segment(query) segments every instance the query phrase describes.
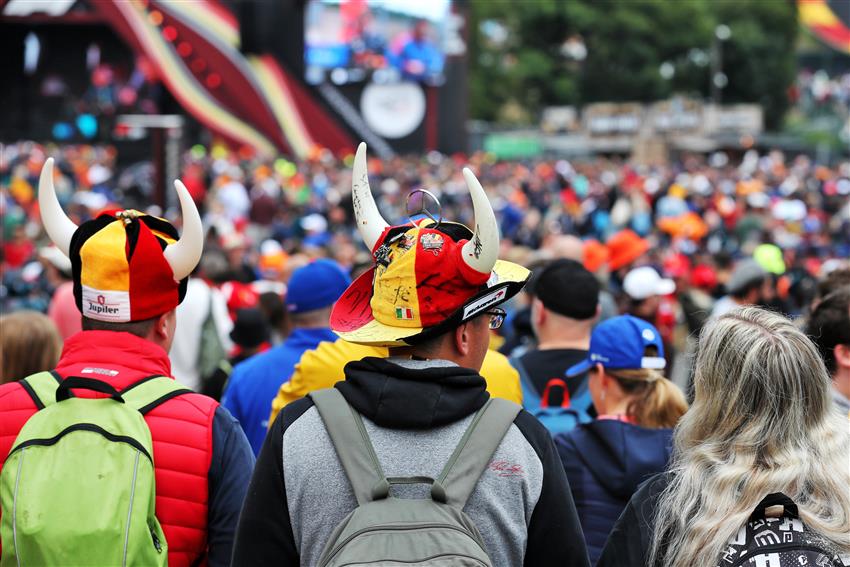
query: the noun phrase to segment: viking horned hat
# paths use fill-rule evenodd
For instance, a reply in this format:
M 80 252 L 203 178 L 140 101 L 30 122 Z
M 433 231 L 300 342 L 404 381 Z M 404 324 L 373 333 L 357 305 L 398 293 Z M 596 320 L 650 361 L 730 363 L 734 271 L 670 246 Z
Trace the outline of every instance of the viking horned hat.
M 95 218 L 78 226 L 66 216 L 57 199 L 53 182 L 53 158 L 45 162 L 40 176 L 38 200 L 45 231 L 56 246 L 71 259 L 76 305 L 85 317 L 108 322 L 122 322 L 139 321 L 155 317 L 175 308 L 185 296 L 188 276 L 200 260 L 203 246 L 203 230 L 199 214 L 185 186 L 177 179 L 174 184 L 182 210 L 183 224 L 182 238 L 168 221 L 133 210 L 106 210 Z
M 472 198 L 474 214 L 474 231 L 459 223 L 425 219 L 391 227 L 380 214 L 369 187 L 365 144 L 361 143 L 356 153 L 353 166 L 352 195 L 356 223 L 362 238 L 371 251 L 377 265 L 353 282 L 335 305 L 331 318 L 331 328 L 344 339 L 355 343 L 390 346 L 409 345 L 446 332 L 511 298 L 523 288 L 530 271 L 518 265 L 499 260 L 499 230 L 495 215 L 483 188 L 471 170 L 465 167 L 463 174 Z

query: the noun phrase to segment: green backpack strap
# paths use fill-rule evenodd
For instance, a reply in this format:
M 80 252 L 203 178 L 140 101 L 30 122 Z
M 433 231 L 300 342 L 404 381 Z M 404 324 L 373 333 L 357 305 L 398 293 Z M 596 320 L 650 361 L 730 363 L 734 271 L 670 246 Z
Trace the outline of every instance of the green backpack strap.
M 431 494 L 433 499 L 462 509 L 502 440 L 521 409 L 518 404 L 499 398 L 490 398 L 486 404 L 478 411 L 440 474 L 432 486 Z
M 59 375 L 51 371 L 44 371 L 29 376 L 23 379 L 19 382 L 32 399 L 38 410 L 43 409 L 48 406 L 56 403 L 56 390 L 61 382 Z
M 389 491 L 389 485 L 367 433 L 362 419 L 350 406 L 339 391 L 334 388 L 316 390 L 309 394 L 320 414 L 345 472 L 351 484 L 359 506 L 386 496 Z
M 139 381 L 120 392 L 121 396 L 126 404 L 145 414 L 166 401 L 180 395 L 194 392 L 171 378 L 162 376 L 153 376 Z

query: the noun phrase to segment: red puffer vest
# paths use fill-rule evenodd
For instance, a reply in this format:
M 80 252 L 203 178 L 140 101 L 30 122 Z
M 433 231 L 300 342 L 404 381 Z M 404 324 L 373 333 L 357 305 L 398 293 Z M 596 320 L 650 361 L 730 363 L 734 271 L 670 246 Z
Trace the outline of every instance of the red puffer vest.
M 154 454 L 156 489 L 156 514 L 167 537 L 169 567 L 188 567 L 192 565 L 206 565 L 208 502 L 208 474 L 212 457 L 213 416 L 219 403 L 199 394 L 184 394 L 165 402 L 148 413 L 145 418 L 152 434 Z M 170 362 L 163 348 L 130 334 L 102 331 L 85 331 L 68 338 L 56 370 L 62 377 L 79 376 L 95 378 L 109 383 L 120 390 L 145 377 L 156 375 L 170 376 Z M 37 410 L 32 400 L 18 382 L 0 386 L 0 470 L 20 429 Z M 75 394 L 86 397 L 95 393 L 76 389 Z

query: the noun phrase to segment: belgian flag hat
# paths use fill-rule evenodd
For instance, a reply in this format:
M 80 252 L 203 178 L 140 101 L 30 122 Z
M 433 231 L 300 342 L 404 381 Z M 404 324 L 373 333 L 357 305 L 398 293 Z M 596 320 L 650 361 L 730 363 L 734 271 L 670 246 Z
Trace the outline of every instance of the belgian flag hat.
M 412 345 L 450 330 L 511 298 L 522 289 L 531 273 L 524 267 L 497 259 L 499 248 L 498 224 L 486 194 L 472 171 L 465 167 L 463 173 L 472 198 L 475 220 L 475 232 L 460 223 L 426 220 L 390 227 L 379 213 L 369 186 L 365 144 L 361 143 L 355 155 L 352 178 L 352 197 L 356 223 L 362 238 L 371 251 L 376 265 L 353 282 L 334 305 L 330 322 L 332 330 L 345 340 L 356 343 L 383 346 Z
M 45 162 L 40 176 L 38 200 L 44 228 L 51 240 L 71 260 L 76 304 L 83 316 L 96 320 L 121 323 L 150 319 L 174 309 L 185 296 L 188 276 L 200 260 L 203 244 L 203 230 L 199 214 L 185 186 L 178 179 L 174 183 L 181 206 L 183 219 L 183 236 L 166 220 L 131 210 L 113 210 L 103 212 L 96 218 L 78 226 L 66 216 L 57 200 L 53 183 L 53 158 Z

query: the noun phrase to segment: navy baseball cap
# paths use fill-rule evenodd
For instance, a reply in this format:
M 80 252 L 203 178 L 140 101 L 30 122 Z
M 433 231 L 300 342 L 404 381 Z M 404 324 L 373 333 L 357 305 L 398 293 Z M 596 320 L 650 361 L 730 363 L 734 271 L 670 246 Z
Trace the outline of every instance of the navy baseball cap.
M 288 311 L 292 313 L 301 313 L 327 307 L 335 303 L 351 283 L 351 279 L 339 264 L 329 259 L 317 259 L 294 271 L 288 283 L 285 303 Z
M 611 318 L 599 324 L 592 332 L 589 352 L 587 358 L 569 368 L 566 372 L 567 378 L 586 372 L 598 363 L 609 369 L 663 369 L 666 365 L 661 337 L 659 332 L 652 324 L 631 315 L 624 315 Z M 656 346 L 658 356 L 645 356 L 645 349 L 650 346 Z

